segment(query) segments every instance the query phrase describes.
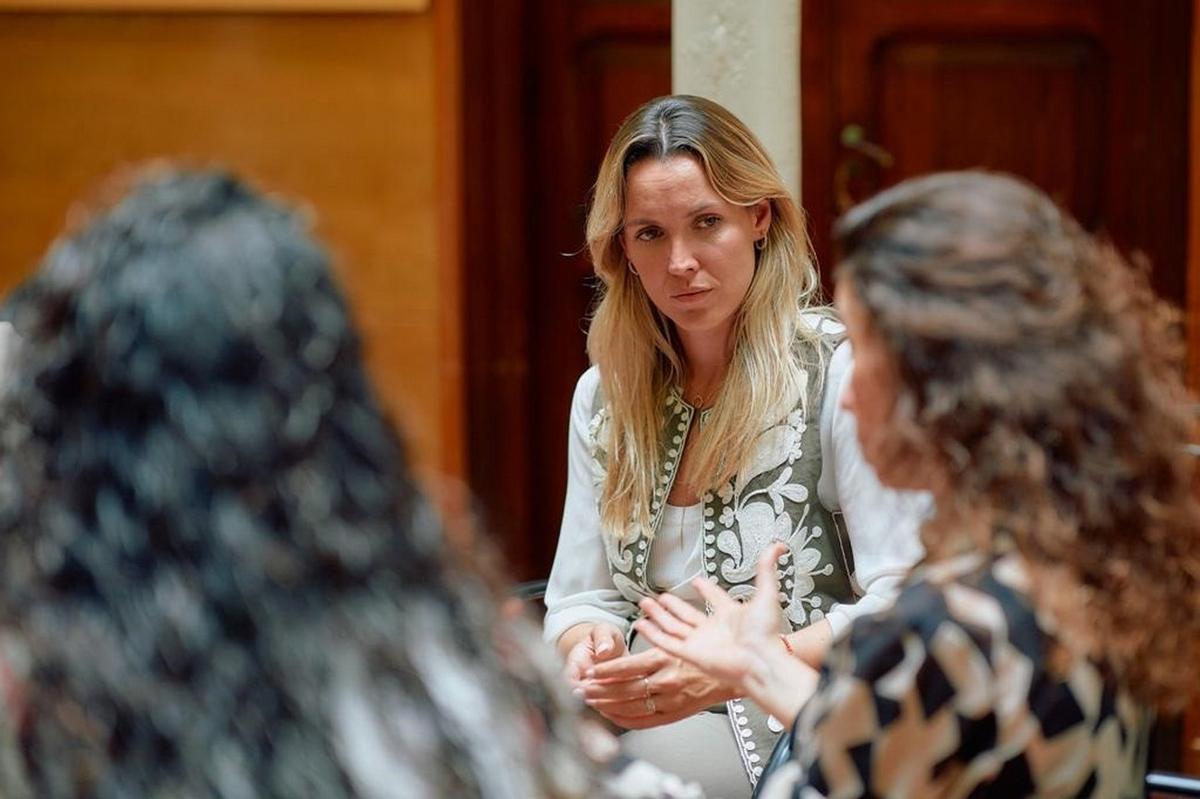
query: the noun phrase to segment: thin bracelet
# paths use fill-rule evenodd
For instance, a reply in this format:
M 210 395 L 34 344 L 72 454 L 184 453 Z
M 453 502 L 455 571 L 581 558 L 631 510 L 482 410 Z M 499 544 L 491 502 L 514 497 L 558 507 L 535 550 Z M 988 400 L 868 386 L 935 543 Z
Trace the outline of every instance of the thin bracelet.
M 792 644 L 789 640 L 786 634 L 780 634 L 779 637 L 789 655 L 796 655 Z

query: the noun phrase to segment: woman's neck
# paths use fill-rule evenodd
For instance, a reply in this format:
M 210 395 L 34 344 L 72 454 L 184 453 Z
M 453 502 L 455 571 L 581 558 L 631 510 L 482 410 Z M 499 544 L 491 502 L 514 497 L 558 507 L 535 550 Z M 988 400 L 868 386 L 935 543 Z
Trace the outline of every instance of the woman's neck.
M 732 356 L 732 338 L 729 330 L 705 332 L 701 334 L 678 331 L 685 362 L 685 390 L 704 394 L 708 394 L 719 385 L 725 374 Z

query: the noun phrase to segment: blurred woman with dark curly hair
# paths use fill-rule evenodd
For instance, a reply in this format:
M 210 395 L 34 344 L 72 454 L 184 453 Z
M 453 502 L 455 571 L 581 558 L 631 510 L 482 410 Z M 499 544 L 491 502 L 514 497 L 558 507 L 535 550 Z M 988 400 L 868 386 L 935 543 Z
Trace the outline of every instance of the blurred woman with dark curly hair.
M 6 308 L 20 340 L 9 366 L 0 414 L 0 677 L 10 744 L 0 765 L 0 791 L 4 797 L 224 797 L 521 797 L 594 795 L 593 765 L 579 753 L 577 731 L 552 688 L 555 665 L 530 655 L 538 632 L 498 613 L 490 585 L 444 545 L 439 523 L 413 485 L 401 443 L 385 420 L 363 370 L 359 342 L 323 252 L 297 217 L 222 172 L 156 172 L 140 180 L 124 198 L 54 245 L 38 273 Z
M 856 353 L 851 389 L 842 402 L 856 415 L 862 449 L 884 483 L 934 491 L 937 509 L 922 531 L 928 557 L 909 579 L 893 609 L 857 620 L 833 648 L 820 674 L 789 655 L 773 633 L 775 551 L 761 559 L 755 600 L 739 606 L 709 584 L 697 585 L 715 610 L 707 618 L 669 597 L 644 602 L 643 632 L 658 645 L 741 686 L 771 711 L 794 718 L 793 759 L 770 778 L 762 796 L 1020 796 L 1141 797 L 1147 727 L 1154 709 L 1176 710 L 1199 692 L 1193 672 L 1200 652 L 1200 515 L 1193 484 L 1195 464 L 1184 448 L 1195 422 L 1180 377 L 1183 350 L 1176 319 L 1110 245 L 1093 239 L 1041 192 L 1013 178 L 963 171 L 907 181 L 849 212 L 835 230 L 842 254 L 836 297 Z

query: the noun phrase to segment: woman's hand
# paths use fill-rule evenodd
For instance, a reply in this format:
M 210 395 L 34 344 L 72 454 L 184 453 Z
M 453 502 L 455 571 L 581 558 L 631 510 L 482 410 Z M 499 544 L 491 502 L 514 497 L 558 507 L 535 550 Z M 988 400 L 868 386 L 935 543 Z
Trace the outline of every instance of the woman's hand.
M 675 722 L 737 695 L 729 686 L 657 648 L 597 664 L 589 672 L 589 677 L 582 686 L 582 696 L 586 703 L 614 724 L 627 729 L 643 729 Z
M 757 565 L 756 593 L 748 603 L 739 603 L 707 579 L 697 578 L 692 585 L 712 609 L 711 615 L 706 615 L 692 605 L 669 594 L 642 600 L 640 605 L 648 618 L 635 622 L 635 628 L 653 644 L 736 686 L 741 686 L 757 658 L 756 651 L 769 643 L 782 648 L 778 635 L 781 619 L 774 565 L 787 548 L 778 542 L 762 554 Z
M 621 630 L 612 624 L 604 622 L 577 625 L 565 632 L 560 640 L 560 647 L 566 651 L 565 660 L 565 672 L 572 686 L 577 689 L 581 688 L 589 670 L 600 663 L 628 655 L 628 650 Z
M 737 694 L 749 696 L 770 713 L 788 722 L 816 687 L 817 672 L 788 651 L 778 634 L 780 614 L 775 563 L 787 548 L 777 543 L 763 553 L 757 564 L 756 593 L 749 603 L 740 604 L 705 578 L 692 583 L 713 610 L 707 616 L 689 604 L 670 595 L 641 601 L 641 606 L 648 616 L 635 623 L 635 629 L 649 641 L 666 653 L 679 657 L 736 689 Z

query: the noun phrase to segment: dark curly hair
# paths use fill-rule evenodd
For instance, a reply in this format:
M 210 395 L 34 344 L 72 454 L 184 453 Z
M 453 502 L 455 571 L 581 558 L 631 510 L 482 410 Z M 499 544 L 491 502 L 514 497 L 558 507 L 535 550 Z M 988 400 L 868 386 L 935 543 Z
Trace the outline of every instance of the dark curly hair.
M 1195 463 L 1183 448 L 1194 428 L 1193 405 L 1181 383 L 1183 346 L 1177 314 L 1154 297 L 1143 270 L 1132 269 L 1110 244 L 1093 238 L 1040 191 L 1012 177 L 961 171 L 906 181 L 845 215 L 835 232 L 843 257 L 837 276 L 849 283 L 897 363 L 902 385 L 891 444 L 932 458 L 947 481 L 924 537 L 931 554 L 947 551 L 970 529 L 989 548 L 1008 540 L 1025 556 L 1035 579 L 1035 596 L 1056 618 L 1068 648 L 1104 663 L 1142 700 L 1161 707 L 1176 707 L 1198 690 L 1192 670 L 1200 653 L 1200 513 L 1194 492 Z
M 35 797 L 345 797 L 394 795 L 372 789 L 375 778 L 400 795 L 537 796 L 580 794 L 584 777 L 540 670 L 524 653 L 525 627 L 496 616 L 493 595 L 480 577 L 448 554 L 436 519 L 413 485 L 402 445 L 383 415 L 362 369 L 359 341 L 324 254 L 295 215 L 220 171 L 158 170 L 140 178 L 128 194 L 53 246 L 36 276 L 16 293 L 6 310 L 20 338 L 0 410 L 0 627 L 8 632 L 3 658 L 21 674 L 24 711 L 14 734 L 29 788 Z M 385 755 L 384 773 L 371 775 L 372 740 Z

